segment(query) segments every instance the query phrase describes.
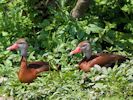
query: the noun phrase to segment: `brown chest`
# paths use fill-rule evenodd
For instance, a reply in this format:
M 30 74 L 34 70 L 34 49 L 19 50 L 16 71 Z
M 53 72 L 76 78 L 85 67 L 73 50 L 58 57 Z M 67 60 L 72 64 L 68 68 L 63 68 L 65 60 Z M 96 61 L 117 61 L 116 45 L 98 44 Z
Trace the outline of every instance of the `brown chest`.
M 31 69 L 29 70 L 21 70 L 20 68 L 18 75 L 19 80 L 23 83 L 30 83 L 35 79 L 37 78 L 37 75 L 35 71 Z
M 84 61 L 80 63 L 79 66 L 80 69 L 86 72 L 89 71 L 92 66 L 90 66 L 90 63 L 88 61 Z

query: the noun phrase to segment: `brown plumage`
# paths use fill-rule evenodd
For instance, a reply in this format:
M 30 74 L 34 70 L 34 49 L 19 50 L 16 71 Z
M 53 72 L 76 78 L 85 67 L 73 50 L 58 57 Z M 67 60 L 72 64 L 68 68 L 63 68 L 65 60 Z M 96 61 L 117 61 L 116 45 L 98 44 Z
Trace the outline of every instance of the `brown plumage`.
M 79 62 L 79 68 L 84 71 L 87 72 L 89 71 L 91 67 L 92 67 L 96 64 L 100 65 L 101 66 L 105 66 L 110 67 L 116 63 L 116 62 L 120 63 L 126 60 L 127 58 L 123 56 L 114 54 L 105 53 L 101 53 L 93 55 L 92 54 L 91 46 L 90 45 L 87 41 L 82 41 L 84 42 L 80 42 L 76 48 L 76 49 L 70 52 L 70 55 L 76 54 L 81 52 L 85 53 L 85 58 Z
M 19 49 L 21 52 L 21 56 L 22 56 L 20 64 L 20 68 L 18 73 L 18 77 L 20 81 L 20 82 L 25 83 L 29 83 L 33 82 L 34 79 L 36 79 L 39 73 L 42 72 L 50 70 L 50 66 L 48 62 L 43 62 L 39 61 L 33 62 L 28 64 L 26 58 L 27 54 L 27 50 L 28 46 L 26 41 L 24 40 L 26 39 L 20 39 L 18 40 L 11 46 L 6 49 L 9 50 L 15 50 Z

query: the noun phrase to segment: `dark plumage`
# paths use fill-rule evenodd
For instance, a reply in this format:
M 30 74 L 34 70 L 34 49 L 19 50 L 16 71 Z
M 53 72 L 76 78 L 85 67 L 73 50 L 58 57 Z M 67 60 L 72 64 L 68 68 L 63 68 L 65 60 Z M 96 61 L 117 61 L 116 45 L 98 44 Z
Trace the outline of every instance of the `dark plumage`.
M 113 66 L 116 62 L 121 63 L 127 59 L 126 57 L 120 55 L 105 53 L 101 53 L 93 55 L 92 54 L 91 46 L 90 45 L 87 41 L 82 41 L 84 42 L 79 43 L 75 50 L 71 51 L 70 54 L 71 55 L 76 54 L 81 52 L 85 53 L 85 58 L 79 62 L 79 68 L 84 71 L 87 72 L 89 71 L 91 67 L 92 67 L 96 64 L 100 65 L 101 66 L 105 66 L 109 67 Z
M 28 64 L 26 59 L 27 57 L 27 50 L 28 46 L 26 41 L 24 40 L 26 39 L 20 39 L 18 40 L 11 46 L 6 49 L 9 50 L 15 50 L 19 49 L 21 52 L 21 56 L 22 56 L 20 64 L 20 68 L 18 73 L 18 77 L 21 82 L 24 83 L 29 83 L 33 82 L 34 79 L 36 79 L 39 73 L 42 72 L 50 70 L 50 66 L 48 62 L 44 62 L 40 61 L 34 62 Z

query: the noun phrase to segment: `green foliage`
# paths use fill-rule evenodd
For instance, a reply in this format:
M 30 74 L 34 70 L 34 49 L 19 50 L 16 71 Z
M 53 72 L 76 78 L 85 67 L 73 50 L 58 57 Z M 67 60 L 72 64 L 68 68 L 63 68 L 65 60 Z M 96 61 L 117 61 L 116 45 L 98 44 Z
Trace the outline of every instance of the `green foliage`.
M 0 77 L 8 77 L 7 81 L 0 82 L 0 96 L 10 96 L 20 100 L 26 99 L 30 100 L 37 99 L 48 99 L 52 100 L 57 99 L 75 99 L 73 100 L 81 99 L 85 100 L 90 99 L 97 99 L 106 100 L 110 99 L 114 100 L 114 98 L 123 100 L 126 99 L 132 99 L 133 91 L 133 80 L 132 76 L 133 64 L 132 58 L 133 54 L 133 20 L 133 0 L 96 0 L 92 1 L 88 11 L 84 18 L 77 19 L 75 20 L 70 16 L 70 12 L 76 1 L 77 0 L 68 1 L 70 0 L 55 0 L 55 3 L 53 3 L 46 5 L 46 0 L 1 0 L 0 3 L 0 69 Z M 118 67 L 117 63 L 113 69 L 109 68 L 100 67 L 92 69 L 86 76 L 87 76 L 86 80 L 83 79 L 85 73 L 81 71 L 78 71 L 76 66 L 77 62 L 81 60 L 81 55 L 76 55 L 73 57 L 68 56 L 70 51 L 76 46 L 78 42 L 82 41 L 87 40 L 91 41 L 91 45 L 93 46 L 93 52 L 96 53 L 105 50 L 108 52 L 113 52 L 127 56 L 131 59 Z M 10 45 L 19 38 L 22 37 L 26 38 L 29 44 L 28 54 L 29 53 L 28 61 L 39 60 L 49 61 L 52 67 L 56 69 L 56 65 L 60 64 L 63 69 L 59 72 L 55 72 L 57 71 L 43 73 L 33 83 L 29 84 L 24 84 L 19 82 L 17 76 L 16 72 L 20 68 L 18 68 L 20 59 L 19 52 L 10 52 L 6 51 L 6 47 Z

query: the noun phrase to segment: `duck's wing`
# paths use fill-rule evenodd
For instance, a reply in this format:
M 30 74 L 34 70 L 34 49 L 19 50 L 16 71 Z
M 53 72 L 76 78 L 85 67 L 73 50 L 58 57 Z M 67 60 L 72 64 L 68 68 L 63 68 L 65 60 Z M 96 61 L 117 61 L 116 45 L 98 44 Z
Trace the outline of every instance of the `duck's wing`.
M 27 65 L 28 68 L 33 68 L 37 69 L 38 68 L 47 66 L 48 68 L 49 64 L 48 62 L 39 61 L 35 61 L 37 62 L 32 62 Z

